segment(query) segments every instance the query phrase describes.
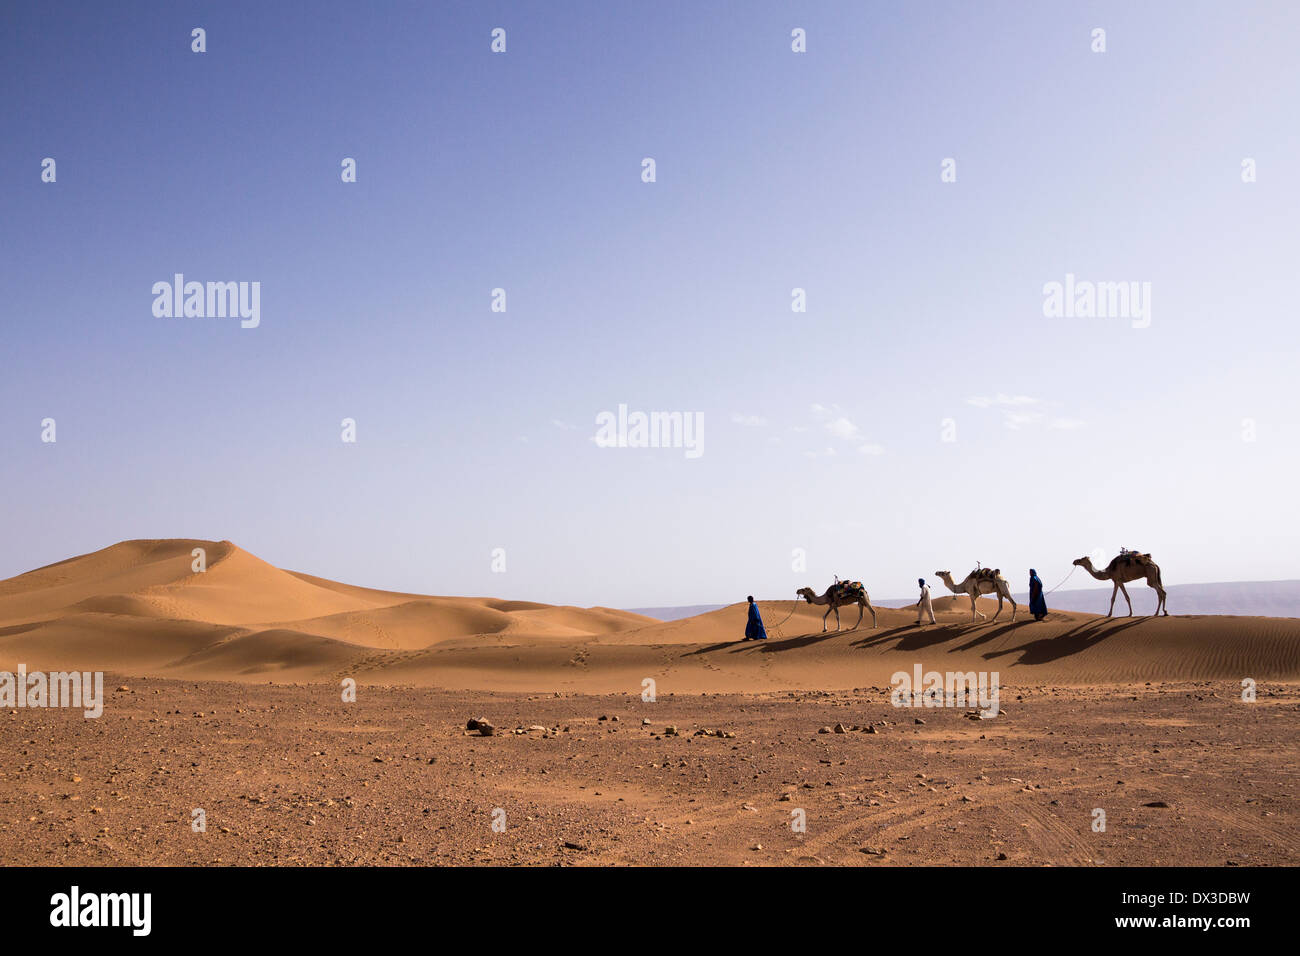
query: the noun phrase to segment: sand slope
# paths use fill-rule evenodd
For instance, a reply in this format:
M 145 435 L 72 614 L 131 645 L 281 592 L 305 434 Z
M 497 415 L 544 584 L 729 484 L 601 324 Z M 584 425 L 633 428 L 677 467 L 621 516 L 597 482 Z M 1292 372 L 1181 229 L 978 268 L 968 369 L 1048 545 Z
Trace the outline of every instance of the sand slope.
M 968 601 L 948 595 L 934 601 L 939 624 L 918 629 L 912 609 L 878 609 L 878 628 L 868 618 L 854 631 L 857 609 L 842 609 L 843 632 L 821 633 L 822 609 L 786 600 L 759 603 L 773 638 L 766 643 L 741 643 L 746 609 L 740 604 L 669 622 L 607 608 L 576 608 L 490 598 L 428 596 L 356 587 L 274 567 L 228 541 L 130 540 L 0 582 L 0 670 L 81 668 L 137 675 L 204 679 L 334 681 L 348 675 L 364 682 L 502 690 L 640 694 L 645 679 L 654 680 L 657 694 L 883 686 L 900 669 L 999 671 L 1003 683 L 1120 683 L 1138 680 L 1300 680 L 1300 620 L 1283 618 L 1188 616 L 1110 619 L 1080 612 L 1055 612 L 1041 624 L 1022 615 L 1010 624 L 1008 607 L 998 621 L 971 624 Z M 190 565 L 195 547 L 207 551 L 207 570 L 196 574 Z M 992 618 L 997 602 L 984 600 L 979 607 Z
M 32 669 L 86 668 L 144 675 L 170 673 L 198 678 L 325 679 L 338 671 L 384 663 L 382 652 L 411 652 L 462 639 L 477 644 L 502 634 L 519 641 L 581 641 L 654 621 L 640 615 L 603 608 L 584 609 L 486 598 L 435 597 L 362 588 L 277 568 L 227 541 L 171 539 L 126 541 L 0 582 L 0 670 L 23 663 Z M 196 573 L 192 566 L 196 547 L 206 551 L 206 570 Z

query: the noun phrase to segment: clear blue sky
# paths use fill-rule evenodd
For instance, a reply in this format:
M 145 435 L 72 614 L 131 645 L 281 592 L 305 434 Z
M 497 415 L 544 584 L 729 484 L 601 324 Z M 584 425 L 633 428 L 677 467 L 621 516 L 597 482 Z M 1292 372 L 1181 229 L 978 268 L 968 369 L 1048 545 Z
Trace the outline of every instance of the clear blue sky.
M 905 595 L 936 569 L 1000 565 L 1020 590 L 1032 564 L 1051 586 L 1081 554 L 1135 547 L 1155 553 L 1167 583 L 1300 577 L 1295 551 L 1300 271 L 1300 7 L 1292 3 L 264 3 L 6 4 L 0 17 L 0 309 L 0 577 L 133 537 L 225 537 L 277 565 L 382 588 L 620 606 L 724 602 L 860 577 L 878 598 Z M 153 316 L 151 286 L 179 272 L 194 280 L 261 282 L 261 323 Z M 1151 282 L 1151 323 L 1043 316 L 1043 286 L 1070 273 L 1084 280 Z M 703 414 L 703 454 L 595 446 L 596 415 L 619 407 Z M 357 159 L 358 183 L 340 182 L 342 158 Z M 507 29 L 507 53 L 489 51 L 492 28 Z M 191 28 L 207 30 L 207 53 L 191 53 Z M 489 311 L 494 287 L 507 289 L 508 312 Z M 808 312 L 791 312 L 792 288 L 807 289 Z M 657 160 L 657 183 L 641 182 L 642 157 Z M 57 183 L 41 183 L 42 158 L 57 160 Z M 807 53 L 790 51 L 793 28 L 807 30 Z M 345 417 L 357 420 L 357 443 L 339 440 Z M 939 181 L 944 158 L 957 160 L 957 182 Z M 57 420 L 57 443 L 41 443 L 44 418 Z M 1258 182 L 1242 183 L 1242 159 L 1256 160 Z M 1091 52 L 1093 28 L 1106 29 L 1106 53 Z M 807 572 L 792 572 L 792 549 L 806 550 Z M 506 573 L 490 570 L 495 547 L 506 549 Z M 957 441 L 940 441 L 943 419 L 955 419 Z

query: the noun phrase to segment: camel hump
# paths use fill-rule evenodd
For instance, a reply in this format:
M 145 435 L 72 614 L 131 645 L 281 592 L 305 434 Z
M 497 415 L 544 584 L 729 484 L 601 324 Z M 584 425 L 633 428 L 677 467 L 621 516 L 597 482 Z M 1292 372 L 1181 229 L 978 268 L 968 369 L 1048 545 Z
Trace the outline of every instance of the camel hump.
M 1141 553 L 1141 552 L 1122 549 L 1120 554 L 1111 561 L 1109 568 L 1126 567 L 1153 564 L 1151 553 Z
M 1145 551 L 1139 551 L 1121 550 L 1114 560 L 1128 564 L 1146 564 L 1151 563 L 1151 555 Z
M 988 568 L 978 568 L 971 573 L 976 580 L 985 580 L 992 581 L 1001 575 L 1000 569 Z

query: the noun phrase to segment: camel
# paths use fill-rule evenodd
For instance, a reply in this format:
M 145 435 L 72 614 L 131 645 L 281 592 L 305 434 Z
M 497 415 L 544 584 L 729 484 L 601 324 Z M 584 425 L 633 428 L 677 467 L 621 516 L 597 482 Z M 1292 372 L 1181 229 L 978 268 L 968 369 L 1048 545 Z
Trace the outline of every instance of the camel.
M 824 595 L 817 595 L 811 588 L 805 587 L 797 590 L 797 595 L 804 597 L 809 604 L 818 605 L 830 605 L 823 617 L 823 633 L 827 630 L 827 618 L 833 609 L 837 620 L 837 632 L 841 629 L 840 622 L 839 607 L 854 604 L 859 605 L 859 619 L 851 629 L 855 629 L 861 624 L 863 616 L 863 608 L 871 612 L 873 630 L 877 625 L 877 616 L 864 586 L 858 582 L 842 582 L 828 588 Z
M 971 602 L 973 624 L 977 618 L 986 618 L 985 614 L 976 609 L 976 600 L 979 595 L 996 593 L 998 600 L 998 610 L 992 620 L 996 620 L 1002 611 L 1004 598 L 1012 604 L 1012 613 L 1011 620 L 1014 624 L 1017 607 L 1006 580 L 1001 574 L 1000 569 L 983 569 L 977 566 L 976 570 L 970 572 L 962 582 L 955 584 L 949 571 L 936 571 L 935 573 L 954 594 L 967 594 Z
M 1113 587 L 1110 607 L 1107 616 L 1112 617 L 1116 594 L 1122 591 L 1129 608 L 1128 616 L 1132 616 L 1132 603 L 1123 584 L 1142 579 L 1157 592 L 1158 600 L 1154 616 L 1158 616 L 1163 609 L 1164 616 L 1169 616 L 1165 607 L 1166 593 L 1162 585 L 1160 569 L 1149 555 L 1121 549 L 1121 553 L 1111 561 L 1103 571 L 1096 571 L 1089 557 L 1078 558 L 1072 564 L 1083 567 L 1095 579 L 1112 581 Z

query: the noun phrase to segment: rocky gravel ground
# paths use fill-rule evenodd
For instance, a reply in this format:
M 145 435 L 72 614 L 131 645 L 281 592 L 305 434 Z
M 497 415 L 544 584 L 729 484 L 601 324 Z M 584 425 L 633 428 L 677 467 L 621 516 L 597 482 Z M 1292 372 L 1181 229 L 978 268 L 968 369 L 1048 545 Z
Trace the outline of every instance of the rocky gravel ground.
M 1295 865 L 1300 862 L 1299 686 L 1261 686 L 1256 702 L 1244 703 L 1238 686 L 1222 683 L 1002 688 L 1001 714 L 982 720 L 971 708 L 894 708 L 886 687 L 845 692 L 663 697 L 514 695 L 363 686 L 348 704 L 337 686 L 196 682 L 108 677 L 104 716 L 94 720 L 69 710 L 0 710 L 0 860 L 7 864 L 502 865 L 1152 865 Z

